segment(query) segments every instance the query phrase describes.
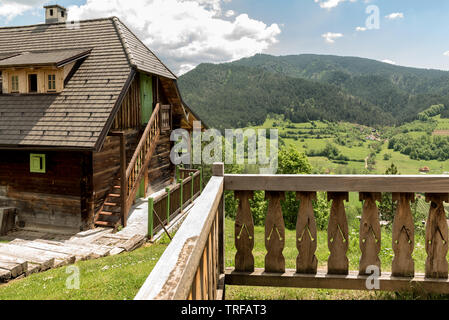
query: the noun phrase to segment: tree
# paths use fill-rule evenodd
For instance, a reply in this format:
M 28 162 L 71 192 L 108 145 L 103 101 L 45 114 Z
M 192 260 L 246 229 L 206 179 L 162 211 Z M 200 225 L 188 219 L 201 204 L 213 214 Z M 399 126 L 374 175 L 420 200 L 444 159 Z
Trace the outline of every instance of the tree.
M 387 221 L 391 223 L 393 222 L 396 210 L 396 204 L 393 200 L 392 197 L 392 193 L 384 193 L 382 196 L 382 200 L 378 207 L 380 215 L 382 220 Z M 386 170 L 385 174 L 388 175 L 399 175 L 398 168 L 392 163 L 390 167 Z

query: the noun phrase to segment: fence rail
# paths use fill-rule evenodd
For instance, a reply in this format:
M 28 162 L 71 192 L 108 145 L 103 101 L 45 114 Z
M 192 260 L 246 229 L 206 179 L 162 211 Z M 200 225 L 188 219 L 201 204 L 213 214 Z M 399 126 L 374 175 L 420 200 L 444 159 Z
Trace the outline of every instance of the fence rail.
M 447 258 L 449 238 L 444 202 L 449 202 L 449 180 L 447 176 L 332 176 L 310 175 L 223 175 L 222 165 L 216 164 L 213 169 L 213 176 L 192 210 L 193 215 L 181 227 L 182 231 L 174 240 L 151 274 L 137 298 L 144 299 L 196 299 L 217 298 L 216 294 L 204 294 L 219 291 L 216 280 L 224 278 L 224 283 L 231 285 L 368 290 L 398 291 L 415 289 L 435 293 L 449 293 L 448 264 Z M 413 256 L 415 243 L 414 236 L 414 223 L 410 204 L 415 201 L 415 193 L 424 193 L 426 200 L 430 205 L 426 226 L 426 253 L 425 274 L 416 274 Z M 383 192 L 393 193 L 393 201 L 397 202 L 392 231 L 393 258 L 390 272 L 382 272 L 379 255 L 382 242 L 378 206 Z M 288 270 L 283 252 L 285 245 L 285 229 L 281 203 L 287 192 L 295 192 L 300 204 L 297 216 L 296 235 L 296 269 Z M 349 270 L 349 261 L 347 255 L 349 240 L 348 225 L 344 203 L 349 200 L 349 192 L 358 192 L 363 207 L 358 239 L 361 253 L 358 270 Z M 317 232 L 313 202 L 318 191 L 326 193 L 331 206 L 327 232 L 329 255 L 326 269 L 319 269 L 316 255 L 317 245 Z M 224 269 L 224 253 L 223 244 L 224 224 L 222 218 L 224 205 L 218 206 L 226 190 L 233 191 L 238 203 L 234 229 L 234 239 L 236 250 L 234 266 Z M 264 239 L 255 239 L 253 217 L 250 204 L 254 191 L 265 191 L 268 207 L 265 222 Z M 253 249 L 256 241 L 263 241 L 266 249 L 264 268 L 255 268 Z M 368 288 L 367 281 L 374 271 L 378 272 L 378 286 Z M 209 265 L 215 265 L 218 260 L 218 276 L 214 268 L 211 279 Z
M 186 207 L 194 202 L 194 200 L 198 198 L 202 190 L 202 180 L 201 173 L 198 169 L 194 171 L 190 171 L 188 177 L 183 179 L 179 179 L 177 184 L 167 188 L 156 196 L 148 199 L 149 203 L 148 208 L 148 230 L 149 238 L 152 239 L 156 233 L 162 229 L 162 226 L 167 224 L 183 212 Z

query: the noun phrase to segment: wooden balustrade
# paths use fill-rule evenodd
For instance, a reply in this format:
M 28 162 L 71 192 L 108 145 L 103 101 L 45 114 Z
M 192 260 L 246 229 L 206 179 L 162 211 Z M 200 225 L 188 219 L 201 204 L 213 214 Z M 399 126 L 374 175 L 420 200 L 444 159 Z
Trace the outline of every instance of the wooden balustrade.
M 235 258 L 235 266 L 226 270 L 225 282 L 230 285 L 271 286 L 367 290 L 366 281 L 373 272 L 373 268 L 378 268 L 379 276 L 380 290 L 404 290 L 416 288 L 431 292 L 449 293 L 448 266 L 447 256 L 448 250 L 448 226 L 443 203 L 449 201 L 449 178 L 445 176 L 342 176 L 300 175 L 225 175 L 225 190 L 232 190 L 239 203 L 235 225 L 235 245 L 237 250 Z M 393 200 L 398 204 L 393 224 L 392 245 L 394 256 L 391 267 L 391 272 L 382 272 L 379 256 L 381 248 L 381 229 L 377 204 L 380 200 L 383 192 L 393 193 Z M 426 195 L 426 201 L 431 204 L 426 228 L 426 247 L 427 257 L 424 274 L 416 274 L 413 255 L 415 245 L 414 232 L 414 224 L 411 205 L 415 200 L 415 193 L 422 193 Z M 284 222 L 281 203 L 286 191 L 297 193 L 297 198 L 300 202 L 296 228 L 296 243 L 298 254 L 296 261 L 296 270 L 285 270 L 286 261 L 282 253 L 285 242 Z M 264 269 L 255 269 L 252 251 L 255 243 L 253 222 L 249 202 L 254 191 L 265 191 L 268 207 L 265 223 L 265 241 L 266 252 Z M 360 225 L 359 243 L 361 252 L 358 271 L 350 270 L 347 254 L 350 240 L 344 202 L 349 201 L 349 192 L 358 192 L 363 209 Z M 316 192 L 327 192 L 327 200 L 332 203 L 328 222 L 327 239 L 330 254 L 326 262 L 327 268 L 318 268 L 319 262 L 315 254 L 317 249 L 317 232 L 313 206 L 313 202 L 316 198 Z
M 400 291 L 412 289 L 435 293 L 449 293 L 448 264 L 447 260 L 448 246 L 448 227 L 443 203 L 449 202 L 449 179 L 445 176 L 332 176 L 310 175 L 224 175 L 217 164 L 213 169 L 213 176 L 175 237 L 135 299 L 211 299 L 219 297 L 220 280 L 229 285 L 369 290 L 367 284 L 374 270 L 378 267 L 377 290 Z M 415 244 L 413 219 L 410 207 L 417 193 L 424 193 L 430 206 L 426 229 L 426 251 L 428 255 L 425 266 L 425 274 L 417 274 L 412 256 Z M 393 227 L 392 243 L 394 255 L 390 272 L 382 271 L 379 256 L 382 242 L 378 206 L 383 192 L 392 193 L 397 206 Z M 296 245 L 298 252 L 296 259 L 296 269 L 286 269 L 286 258 L 282 255 L 286 241 L 281 202 L 285 192 L 295 192 L 300 203 L 296 228 Z M 350 262 L 347 255 L 350 238 L 345 208 L 350 192 L 357 192 L 362 205 L 362 214 L 360 224 L 359 243 L 361 254 L 358 270 L 349 270 Z M 254 191 L 265 191 L 268 204 L 263 241 L 266 247 L 264 268 L 256 268 L 253 250 L 256 242 L 254 225 L 250 204 Z M 236 253 L 234 267 L 224 268 L 224 244 L 223 199 L 225 190 L 233 191 L 238 202 L 234 231 Z M 332 203 L 328 222 L 327 243 L 330 254 L 326 262 L 318 261 L 316 254 L 318 239 L 313 204 L 318 192 L 327 192 L 327 200 Z
M 156 143 L 159 137 L 161 129 L 160 116 L 160 104 L 157 104 L 140 140 L 128 166 L 126 166 L 126 158 L 125 149 L 122 141 L 121 172 L 121 199 L 122 203 L 121 208 L 122 225 L 126 227 L 127 216 L 136 196 L 138 190 L 142 179 L 147 169 L 153 153 L 156 147 Z
M 215 176 L 211 178 L 208 184 L 183 223 L 170 244 L 143 285 L 135 298 L 137 300 L 184 300 L 189 299 L 196 300 L 217 299 L 221 297 L 223 279 L 220 275 L 225 267 L 220 265 L 223 261 L 220 248 L 223 242 L 223 235 L 222 230 L 224 213 L 223 212 L 223 196 L 224 178 Z

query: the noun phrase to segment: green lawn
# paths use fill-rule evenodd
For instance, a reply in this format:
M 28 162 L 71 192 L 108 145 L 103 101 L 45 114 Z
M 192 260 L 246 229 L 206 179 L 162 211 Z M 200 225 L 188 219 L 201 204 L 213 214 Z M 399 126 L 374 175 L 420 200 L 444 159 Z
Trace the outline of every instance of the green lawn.
M 66 288 L 66 282 L 69 276 L 74 275 L 72 271 L 64 267 L 32 275 L 26 278 L 8 283 L 0 286 L 0 300 L 129 300 L 134 298 L 167 246 L 163 243 L 139 249 L 133 252 L 89 261 L 80 262 L 74 265 L 80 268 L 80 289 L 70 290 Z
M 66 282 L 70 274 L 65 273 L 70 269 L 64 267 L 33 275 L 20 280 L 16 280 L 4 285 L 0 285 L 0 300 L 126 300 L 133 299 L 166 248 L 168 244 L 158 244 L 138 249 L 133 252 L 74 264 L 80 269 L 80 290 L 70 290 L 66 288 Z M 277 288 L 261 288 L 226 286 L 226 299 L 231 300 L 277 300 L 300 299 L 397 299 L 424 298 L 417 295 L 373 292 L 363 291 L 328 290 Z M 255 247 L 253 251 L 257 268 L 263 268 L 266 251 L 264 245 L 264 228 L 259 226 L 255 228 Z M 380 255 L 383 271 L 389 271 L 393 255 L 391 247 L 391 232 L 383 229 L 382 236 L 382 247 Z M 229 268 L 234 265 L 235 250 L 234 241 L 234 221 L 226 219 L 226 264 Z M 284 253 L 287 268 L 294 269 L 297 253 L 295 242 L 295 231 L 287 230 Z M 348 254 L 351 270 L 358 270 L 358 263 L 360 256 L 358 233 L 355 228 L 350 228 L 350 244 Z M 414 252 L 415 266 L 417 272 L 423 272 L 424 268 L 426 255 L 424 247 L 424 237 L 418 233 L 415 238 L 416 248 Z M 327 231 L 318 231 L 318 248 L 316 253 L 320 268 L 325 268 L 329 253 L 327 246 Z M 350 226 L 356 224 L 354 213 L 348 213 Z M 356 197 L 350 197 L 350 205 L 357 202 Z M 442 298 L 437 296 L 431 297 Z

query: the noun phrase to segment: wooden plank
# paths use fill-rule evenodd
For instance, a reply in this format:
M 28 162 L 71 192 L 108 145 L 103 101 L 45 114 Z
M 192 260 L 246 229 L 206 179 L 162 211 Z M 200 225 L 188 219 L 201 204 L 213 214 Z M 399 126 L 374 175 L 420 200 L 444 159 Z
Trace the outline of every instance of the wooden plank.
M 40 257 L 51 259 L 52 257 L 54 260 L 54 267 L 58 267 L 74 263 L 76 259 L 74 254 L 70 254 L 72 255 L 62 253 L 52 252 L 45 249 L 40 249 L 28 246 L 23 243 L 14 242 L 14 241 L 9 243 L 4 247 L 0 249 L 4 249 L 6 247 L 10 250 L 14 250 L 18 252 L 22 252 L 26 254 L 39 256 Z
M 1 262 L 0 260 L 0 268 L 11 272 L 11 277 L 14 278 L 15 278 L 21 275 L 27 271 L 26 269 L 24 270 L 22 266 L 22 265 L 10 262 Z
M 299 274 L 294 270 L 286 270 L 284 274 L 271 273 L 267 273 L 262 269 L 257 269 L 252 273 L 235 272 L 232 268 L 226 269 L 225 281 L 226 285 L 261 286 L 296 288 L 337 289 L 346 290 L 367 290 L 367 284 L 368 276 L 360 275 L 355 271 L 350 271 L 348 275 L 330 275 L 321 269 L 316 275 L 304 274 Z M 449 279 L 426 279 L 424 274 L 417 274 L 413 277 L 395 277 L 388 273 L 383 273 L 379 278 L 379 291 L 418 291 L 428 293 L 449 294 Z
M 265 196 L 268 201 L 268 207 L 265 225 L 265 246 L 267 250 L 267 253 L 265 257 L 265 270 L 268 272 L 284 272 L 285 268 L 285 259 L 283 255 L 283 251 L 285 244 L 285 228 L 282 211 L 281 203 L 280 201 L 285 199 L 284 193 L 278 192 L 266 192 Z
M 68 255 L 68 258 L 71 257 L 75 257 L 75 261 L 73 258 L 68 259 L 68 263 L 73 263 L 76 261 L 88 260 L 91 256 L 91 252 L 78 250 L 72 247 L 66 246 L 61 246 L 53 245 L 45 243 L 33 241 L 29 241 L 17 239 L 10 243 L 31 248 L 43 250 L 47 252 L 59 253 L 61 254 Z
M 134 235 L 123 243 L 116 246 L 119 248 L 121 248 L 127 251 L 128 252 L 132 251 L 141 246 L 145 243 L 145 241 L 146 237 L 142 235 Z
M 379 254 L 381 249 L 381 231 L 378 208 L 377 209 L 376 201 L 381 201 L 381 193 L 360 193 L 359 197 L 360 201 L 364 201 L 363 206 L 363 211 L 360 224 L 359 239 L 359 245 L 362 254 L 359 265 L 359 272 L 361 275 L 365 275 L 369 266 L 377 266 L 381 271 L 381 262 L 379 258 Z
M 0 268 L 0 282 L 8 282 L 11 278 L 11 272 L 9 270 L 5 270 Z
M 28 277 L 29 274 L 35 273 L 40 271 L 40 265 L 36 264 L 34 264 L 23 259 L 17 258 L 17 257 L 0 254 L 0 261 L 5 262 L 14 263 L 22 266 L 22 268 Z
M 37 253 L 33 249 L 18 247 L 14 246 L 0 245 L 0 255 L 10 256 L 25 260 L 30 263 L 39 265 L 40 271 L 44 271 L 54 267 L 55 263 L 55 257 L 49 257 L 45 254 Z
M 315 192 L 297 192 L 297 199 L 300 200 L 300 207 L 298 213 L 296 229 L 296 244 L 298 251 L 298 255 L 296 261 L 297 272 L 302 273 L 308 273 L 313 274 L 317 272 L 318 261 L 315 255 L 317 247 L 317 232 L 313 206 L 312 201 L 317 199 L 317 196 Z
M 414 193 L 393 193 L 393 201 L 397 201 L 397 209 L 393 224 L 393 237 L 392 235 L 394 256 L 392 263 L 392 273 L 394 276 L 413 277 L 414 273 L 414 262 L 412 255 L 414 248 L 414 222 L 410 206 L 410 202 L 415 202 Z
M 342 192 L 402 192 L 449 193 L 449 180 L 447 176 L 431 175 L 427 176 L 417 175 L 405 175 L 401 176 L 387 175 L 227 175 L 225 177 L 225 190 L 244 191 L 253 191 L 257 190 L 274 191 L 297 191 L 312 192 L 319 191 Z
M 46 244 L 57 247 L 64 247 L 75 251 L 80 255 L 85 256 L 86 260 L 94 259 L 96 258 L 103 257 L 95 253 L 93 248 L 87 248 L 87 246 L 77 245 L 70 242 L 62 242 L 47 240 L 41 239 L 37 239 L 33 242 Z
M 430 278 L 448 278 L 448 262 L 446 258 L 448 250 L 448 228 L 444 206 L 444 202 L 449 202 L 449 194 L 426 194 L 426 201 L 431 203 L 426 228 L 426 250 L 427 254 L 426 265 L 426 276 Z
M 239 200 L 239 202 L 235 222 L 235 246 L 237 250 L 235 257 L 235 266 L 236 270 L 241 271 L 250 272 L 254 270 L 254 257 L 252 253 L 254 246 L 254 225 L 249 200 L 253 198 L 253 192 L 235 192 L 235 198 Z
M 349 261 L 346 255 L 349 247 L 349 239 L 348 224 L 345 210 L 344 201 L 349 201 L 349 193 L 328 193 L 328 201 L 332 201 L 332 205 L 330 213 L 328 229 L 328 246 L 330 253 L 328 261 L 328 274 L 339 274 L 343 275 L 348 274 L 349 268 Z

